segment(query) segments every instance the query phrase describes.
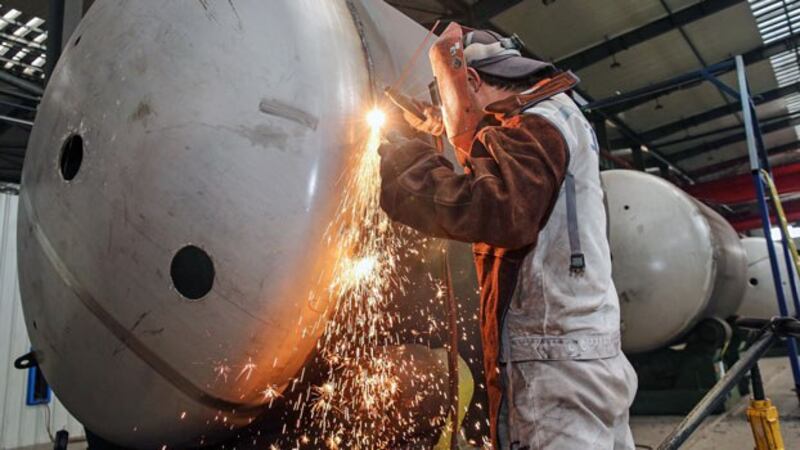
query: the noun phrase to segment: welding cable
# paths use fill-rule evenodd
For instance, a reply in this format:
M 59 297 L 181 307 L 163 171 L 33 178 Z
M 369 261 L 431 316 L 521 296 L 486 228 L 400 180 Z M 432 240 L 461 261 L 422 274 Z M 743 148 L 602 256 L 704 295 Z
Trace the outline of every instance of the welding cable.
M 779 220 L 780 225 L 782 232 L 785 237 L 790 250 L 796 273 L 799 278 L 800 276 L 800 257 L 794 241 L 789 234 L 788 222 L 780 198 L 779 194 L 772 178 L 766 170 L 761 169 L 760 172 L 764 180 L 767 184 L 769 188 L 770 196 L 775 207 Z
M 442 267 L 445 283 L 448 320 L 449 324 L 448 329 L 449 333 L 448 358 L 449 394 L 451 418 L 450 445 L 450 450 L 457 450 L 458 446 L 458 432 L 459 427 L 458 412 L 459 406 L 458 401 L 459 385 L 458 362 L 458 340 L 457 317 L 457 306 L 453 290 L 451 269 L 449 263 L 449 256 L 446 241 L 442 248 Z

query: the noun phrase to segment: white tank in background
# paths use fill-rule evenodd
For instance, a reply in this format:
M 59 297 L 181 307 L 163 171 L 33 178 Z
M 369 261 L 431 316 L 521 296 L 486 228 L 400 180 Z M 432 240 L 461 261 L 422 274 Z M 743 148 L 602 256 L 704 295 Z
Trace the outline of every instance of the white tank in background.
M 741 240 L 747 256 L 747 282 L 745 287 L 743 300 L 737 314 L 743 317 L 768 318 L 779 315 L 776 293 L 772 276 L 771 266 L 768 254 L 766 239 L 761 237 L 748 237 Z M 789 277 L 785 262 L 783 244 L 775 241 L 775 248 L 777 252 L 784 294 L 790 313 L 794 311 L 792 304 L 792 296 Z M 794 271 L 792 271 L 797 281 L 798 279 Z
M 676 342 L 701 319 L 713 316 L 723 318 L 734 315 L 739 308 L 745 283 L 746 261 L 741 242 L 733 229 L 720 215 L 691 197 L 674 185 L 660 178 L 642 172 L 625 170 L 612 170 L 601 173 L 608 200 L 609 228 L 614 281 L 618 291 L 621 305 L 623 350 L 631 354 L 653 350 Z

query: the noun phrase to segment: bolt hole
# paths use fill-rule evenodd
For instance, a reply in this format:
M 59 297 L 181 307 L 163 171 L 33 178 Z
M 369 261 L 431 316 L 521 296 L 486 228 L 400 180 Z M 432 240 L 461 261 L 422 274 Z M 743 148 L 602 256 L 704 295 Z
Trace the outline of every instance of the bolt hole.
M 209 255 L 202 249 L 193 245 L 189 245 L 179 250 L 174 257 L 171 264 L 170 273 L 174 286 L 181 295 L 190 300 L 199 300 L 209 293 L 212 289 L 215 277 L 215 269 L 213 263 Z
M 80 42 L 82 38 L 82 35 L 79 35 L 75 40 L 73 44 L 73 46 L 77 46 Z
M 81 136 L 77 134 L 73 134 L 68 137 L 62 146 L 59 164 L 62 177 L 64 180 L 69 181 L 75 178 L 81 167 L 83 159 L 83 140 Z
M 759 282 L 757 278 L 750 278 L 749 280 L 749 284 L 752 286 L 756 286 L 760 283 Z
M 630 206 L 628 205 L 624 205 L 623 209 L 625 210 L 629 210 L 630 208 Z

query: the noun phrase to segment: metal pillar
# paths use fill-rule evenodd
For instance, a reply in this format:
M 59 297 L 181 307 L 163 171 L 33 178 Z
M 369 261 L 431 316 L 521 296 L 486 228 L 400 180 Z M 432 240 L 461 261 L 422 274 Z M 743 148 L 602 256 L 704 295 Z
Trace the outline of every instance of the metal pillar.
M 599 116 L 594 117 L 593 124 L 600 149 L 610 151 L 609 141 L 607 131 L 606 120 L 604 117 L 597 115 Z
M 46 54 L 46 78 L 49 79 L 53 71 L 62 52 L 65 8 L 65 0 L 50 0 L 49 4 L 48 25 L 48 40 Z
M 0 70 L 0 82 L 4 82 L 25 92 L 26 93 L 31 94 L 37 97 L 42 97 L 44 89 L 38 84 L 20 78 L 4 70 Z
M 65 0 L 65 8 L 63 20 L 62 43 L 62 49 L 66 46 L 72 35 L 83 17 L 84 11 L 84 0 Z
M 742 108 L 750 166 L 762 221 L 763 232 L 766 238 L 767 246 L 779 310 L 782 316 L 789 317 L 788 309 L 783 289 L 777 254 L 771 236 L 771 225 L 769 209 L 765 196 L 765 188 L 761 173 L 762 168 L 769 171 L 767 157 L 763 152 L 764 148 L 760 131 L 756 122 L 755 109 L 750 98 L 744 62 L 740 55 L 735 58 L 740 100 Z M 791 336 L 787 338 L 790 363 L 797 395 L 800 396 L 800 365 L 798 361 L 796 339 Z
M 669 178 L 669 168 L 666 164 L 660 163 L 659 165 L 658 163 L 659 172 L 661 177 L 668 180 Z
M 609 141 L 607 131 L 606 121 L 605 118 L 599 115 L 593 115 L 592 123 L 594 128 L 600 152 L 604 150 L 610 152 Z M 613 163 L 602 158 L 599 161 L 601 170 L 614 168 Z
M 643 151 L 641 145 L 636 144 L 631 147 L 632 152 L 633 166 L 637 169 L 643 171 L 645 170 L 644 156 Z

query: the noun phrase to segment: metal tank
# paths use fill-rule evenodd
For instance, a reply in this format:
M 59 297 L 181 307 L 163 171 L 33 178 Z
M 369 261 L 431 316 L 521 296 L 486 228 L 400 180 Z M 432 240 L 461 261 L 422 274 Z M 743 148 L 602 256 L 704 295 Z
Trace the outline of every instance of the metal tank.
M 424 36 L 426 30 L 379 0 L 329 0 L 145 1 L 97 0 L 68 43 L 45 93 L 30 140 L 23 177 L 18 225 L 20 280 L 26 322 L 39 365 L 61 400 L 80 421 L 103 438 L 133 448 L 185 447 L 213 440 L 252 420 L 267 402 L 265 389 L 284 390 L 307 360 L 323 327 L 308 326 L 323 319 L 327 298 L 310 302 L 308 294 L 332 256 L 322 237 L 341 196 L 340 179 L 366 130 L 363 118 L 376 90 L 394 80 Z M 427 64 L 417 64 L 408 77 L 421 93 L 431 77 Z
M 743 300 L 737 314 L 743 317 L 768 318 L 779 315 L 776 292 L 773 280 L 766 239 L 761 237 L 748 237 L 741 240 L 747 259 L 747 272 L 746 277 L 747 281 L 744 291 Z M 792 295 L 789 276 L 783 254 L 784 249 L 782 242 L 775 242 L 775 248 L 777 253 L 784 295 L 791 313 L 792 309 Z M 800 287 L 800 281 L 794 271 L 792 272 Z
M 613 277 L 619 296 L 621 308 L 623 350 L 629 353 L 650 351 L 674 343 L 701 319 L 713 316 L 723 318 L 733 315 L 740 305 L 745 282 L 746 262 L 744 250 L 733 228 L 718 214 L 663 179 L 639 171 L 613 170 L 601 173 L 607 196 Z

